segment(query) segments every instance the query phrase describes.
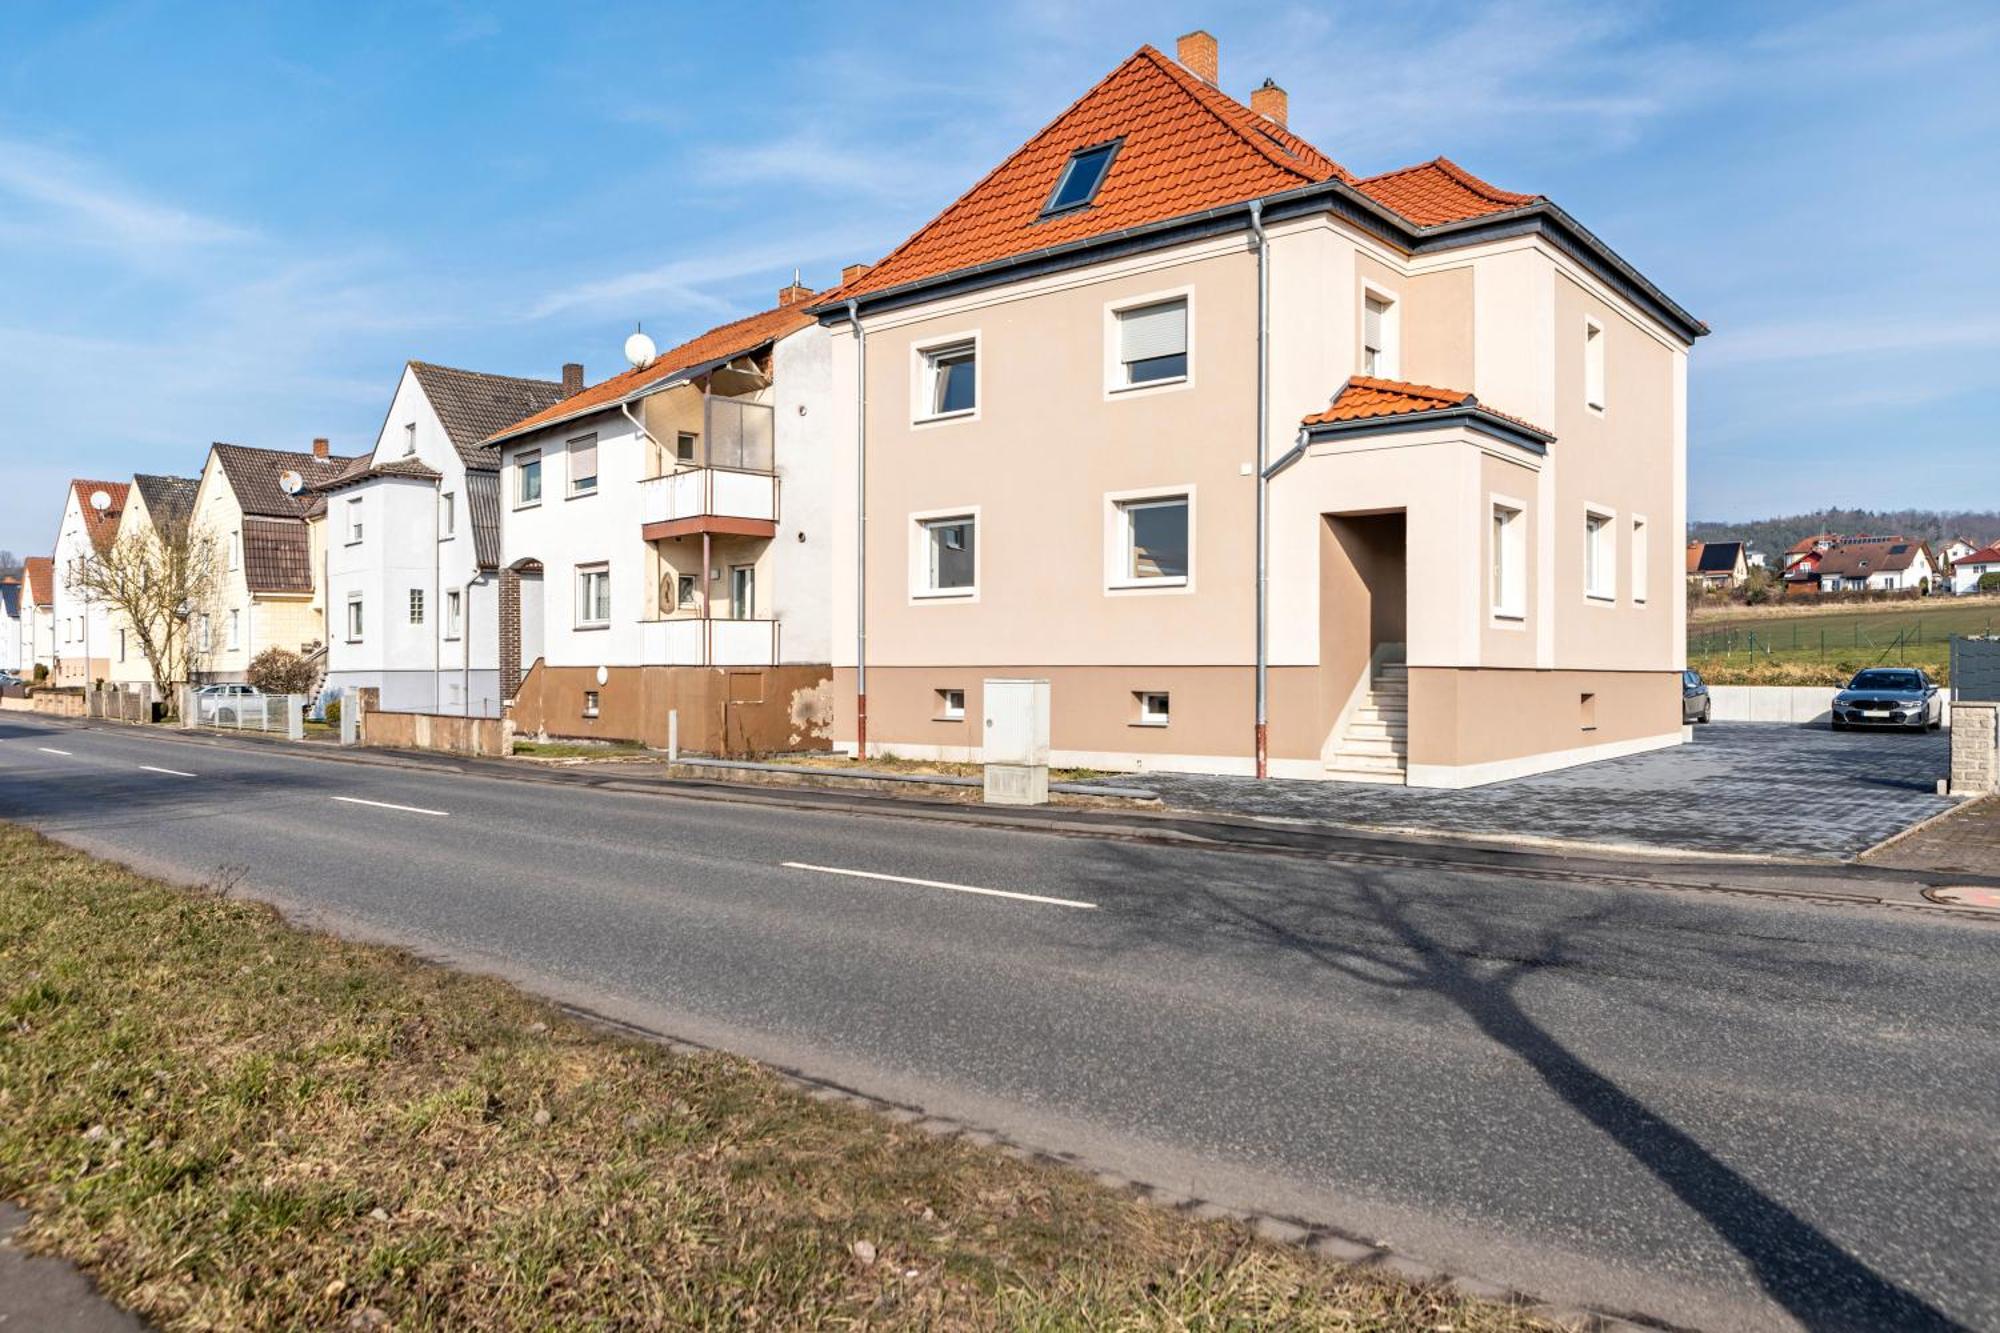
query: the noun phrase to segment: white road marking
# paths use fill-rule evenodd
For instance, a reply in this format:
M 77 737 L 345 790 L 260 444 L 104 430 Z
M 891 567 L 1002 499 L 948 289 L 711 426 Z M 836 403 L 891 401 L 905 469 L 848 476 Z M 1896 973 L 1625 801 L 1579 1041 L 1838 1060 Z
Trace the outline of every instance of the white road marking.
M 51 747 L 36 747 L 42 752 L 67 757 L 73 757 L 69 751 L 64 750 Z
M 139 765 L 140 770 L 156 773 L 187 778 L 195 778 L 196 774 L 179 770 L 149 765 Z
M 926 879 L 795 862 L 783 862 L 782 867 L 850 877 L 935 888 L 970 894 L 1091 910 L 1096 910 L 1097 904 L 1083 901 L 980 887 Z
M 343 796 L 335 796 L 330 799 L 340 802 L 432 816 L 447 816 L 449 812 L 404 805 Z

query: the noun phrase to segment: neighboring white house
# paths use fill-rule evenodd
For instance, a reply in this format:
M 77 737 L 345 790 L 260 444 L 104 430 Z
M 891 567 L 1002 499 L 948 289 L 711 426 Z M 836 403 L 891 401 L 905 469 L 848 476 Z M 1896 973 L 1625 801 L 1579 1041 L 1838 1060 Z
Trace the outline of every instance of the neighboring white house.
M 1957 594 L 1978 592 L 1981 578 L 1987 575 L 2000 575 L 2000 540 L 1979 550 L 1969 552 L 1951 564 L 1951 591 Z
M 125 503 L 128 484 L 77 479 L 69 484 L 54 550 L 53 615 L 56 630 L 54 684 L 74 687 L 107 677 L 112 648 L 110 609 L 71 586 L 75 571 L 85 560 L 108 551 L 116 535 L 119 517 Z
M 31 556 L 24 559 L 20 665 L 23 676 L 30 676 L 38 665 L 54 670 L 56 632 L 55 634 L 53 589 L 55 580 L 53 560 L 45 556 Z
M 561 381 L 494 375 L 412 361 L 405 365 L 375 447 L 316 488 L 325 508 L 313 518 L 321 530 L 326 600 L 331 613 L 325 688 L 377 687 L 383 710 L 486 716 L 500 715 L 497 576 L 500 553 L 499 453 L 481 440 L 583 388 L 581 365 L 565 365 Z
M 628 738 L 664 746 L 671 714 L 688 749 L 824 748 L 830 649 L 830 336 L 803 308 L 813 294 L 795 282 L 774 309 L 719 327 L 497 434 L 503 510 L 502 683 L 522 731 Z
M 1926 545 L 1920 541 L 1899 536 L 1876 538 L 1861 538 L 1844 541 L 1825 552 L 1818 565 L 1822 593 L 1870 591 L 1916 591 L 1930 588 L 1936 584 L 1937 570 Z
M 19 674 L 23 670 L 24 652 L 22 611 L 23 607 L 23 590 L 20 578 L 10 575 L 0 579 L 0 670 Z
M 156 530 L 167 543 L 182 540 L 199 486 L 199 479 L 153 474 L 136 474 L 117 526 L 115 542 L 146 542 Z M 107 679 L 122 686 L 151 683 L 153 669 L 127 616 L 115 607 L 110 612 Z

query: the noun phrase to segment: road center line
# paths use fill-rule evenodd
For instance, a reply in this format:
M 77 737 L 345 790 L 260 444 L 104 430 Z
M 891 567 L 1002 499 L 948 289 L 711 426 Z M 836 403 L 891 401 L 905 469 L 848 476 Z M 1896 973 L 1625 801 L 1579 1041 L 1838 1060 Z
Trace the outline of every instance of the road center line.
M 447 816 L 449 812 L 406 805 L 342 796 L 333 796 L 331 800 L 352 804 L 432 816 Z
M 161 774 L 189 778 L 197 777 L 194 773 L 149 765 L 139 765 L 140 770 Z
M 71 752 L 64 750 L 51 747 L 36 747 L 42 752 L 67 757 L 73 757 Z
M 1096 910 L 1097 903 L 958 884 L 954 883 L 795 862 L 783 862 L 782 867 L 849 877 L 935 888 L 976 895 L 1090 910 Z

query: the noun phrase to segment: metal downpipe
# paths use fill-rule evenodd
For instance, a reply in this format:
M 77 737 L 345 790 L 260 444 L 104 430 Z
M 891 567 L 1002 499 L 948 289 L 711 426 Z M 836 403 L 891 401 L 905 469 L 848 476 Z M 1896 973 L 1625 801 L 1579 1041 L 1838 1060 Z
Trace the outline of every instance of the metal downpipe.
M 856 760 L 867 759 L 867 722 L 866 549 L 867 531 L 865 414 L 866 407 L 865 340 L 856 301 L 850 298 L 845 304 L 856 342 L 855 424 L 856 528 L 855 584 L 856 672 Z
M 1260 780 L 1268 777 L 1268 558 L 1267 547 L 1268 501 L 1267 450 L 1269 400 L 1268 369 L 1268 238 L 1262 222 L 1262 200 L 1251 200 L 1249 217 L 1257 254 L 1257 326 L 1256 333 L 1257 379 L 1255 503 L 1255 732 L 1254 736 L 1255 776 Z

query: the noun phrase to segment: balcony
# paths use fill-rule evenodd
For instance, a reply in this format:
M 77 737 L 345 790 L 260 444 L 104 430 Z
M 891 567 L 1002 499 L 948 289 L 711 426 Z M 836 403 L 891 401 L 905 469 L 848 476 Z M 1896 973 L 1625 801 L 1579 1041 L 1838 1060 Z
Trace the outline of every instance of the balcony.
M 642 534 L 647 541 L 702 534 L 768 537 L 775 535 L 778 498 L 778 479 L 768 472 L 709 466 L 688 468 L 640 482 Z
M 710 619 L 689 617 L 641 622 L 642 662 L 647 665 L 692 666 L 761 667 L 776 665 L 779 659 L 780 625 L 776 619 Z

